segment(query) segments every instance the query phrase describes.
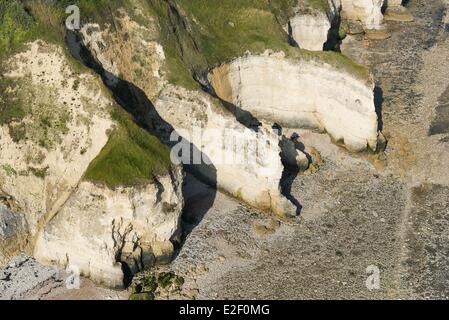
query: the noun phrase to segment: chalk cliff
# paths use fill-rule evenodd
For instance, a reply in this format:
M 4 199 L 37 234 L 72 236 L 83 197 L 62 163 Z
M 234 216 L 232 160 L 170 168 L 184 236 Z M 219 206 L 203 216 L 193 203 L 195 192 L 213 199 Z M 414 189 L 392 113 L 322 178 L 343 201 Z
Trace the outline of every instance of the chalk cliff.
M 220 104 L 203 93 L 190 91 L 176 86 L 168 86 L 161 94 L 155 105 L 158 112 L 164 120 L 168 123 L 185 139 L 193 144 L 197 150 L 203 154 L 203 164 L 194 165 L 193 169 L 217 188 L 259 209 L 273 212 L 281 216 L 295 216 L 297 209 L 280 191 L 280 183 L 284 168 L 281 161 L 280 137 L 269 128 L 260 127 L 257 132 L 248 128 L 237 121 L 234 115 L 227 110 Z
M 194 171 L 203 179 L 229 194 L 259 209 L 273 212 L 280 215 L 295 215 L 297 208 L 280 193 L 280 181 L 284 170 L 280 157 L 279 137 L 268 129 L 262 128 L 258 134 L 238 122 L 234 115 L 225 109 L 218 101 L 214 101 L 211 97 L 196 90 L 188 90 L 181 87 L 168 84 L 164 73 L 165 59 L 164 49 L 156 42 L 151 45 L 145 44 L 137 51 L 144 55 L 157 56 L 156 62 L 152 60 L 140 60 L 141 65 L 146 70 L 153 70 L 152 74 L 160 75 L 150 79 L 154 87 L 161 88 L 159 95 L 155 96 L 154 88 L 143 85 L 141 89 L 147 98 L 153 98 L 155 110 L 140 114 L 148 126 L 163 128 L 161 136 L 165 143 L 170 144 L 169 135 L 174 130 L 182 129 L 179 135 L 192 143 L 195 149 L 200 151 L 211 164 L 193 165 Z M 96 26 L 89 25 L 83 28 L 83 43 L 89 50 L 95 60 L 99 62 L 108 74 L 119 74 L 128 82 L 133 84 L 142 84 L 142 78 L 136 79 L 136 75 L 127 71 L 133 64 L 127 55 L 116 55 L 114 64 L 107 63 L 111 60 L 111 53 L 118 52 L 119 43 L 104 40 L 111 36 L 108 26 L 103 30 Z M 225 148 L 229 138 L 226 134 L 236 135 L 236 139 L 247 142 L 250 149 L 246 152 L 255 159 L 239 159 L 242 150 L 236 148 Z M 193 135 L 195 128 L 205 129 L 203 140 L 190 141 L 189 137 Z M 263 152 L 258 152 L 258 143 L 268 147 Z M 130 41 L 130 46 L 141 45 L 140 41 Z M 143 109 L 133 104 L 134 109 Z M 236 164 L 229 159 L 238 159 Z M 162 121 L 154 120 L 160 117 Z
M 18 251 L 34 252 L 39 261 L 67 266 L 109 286 L 121 286 L 128 268 L 131 274 L 158 261 L 168 261 L 174 251 L 171 242 L 178 237 L 183 201 L 181 187 L 183 176 L 180 168 L 158 159 L 168 159 L 169 153 L 153 137 L 137 127 L 118 107 L 97 76 L 85 69 L 75 69 L 76 62 L 69 60 L 60 47 L 39 40 L 27 45 L 28 49 L 11 57 L 1 66 L 5 71 L 0 80 L 4 90 L 2 97 L 2 110 L 11 117 L 2 117 L 0 132 L 0 240 L 1 246 L 0 263 L 4 263 Z M 126 154 L 116 155 L 122 148 L 119 143 L 127 145 Z
M 372 79 L 359 79 L 350 74 L 322 62 L 306 61 L 284 58 L 273 55 L 259 55 L 242 57 L 211 71 L 209 78 L 218 96 L 259 118 L 271 123 L 275 122 L 288 127 L 305 127 L 319 129 L 328 133 L 336 141 L 344 144 L 350 151 L 361 151 L 367 149 L 375 150 L 377 143 L 377 131 L 378 125 L 374 102 L 374 83 Z
M 384 4 L 384 0 L 341 0 L 342 11 L 341 12 L 342 18 L 351 20 L 355 20 L 360 21 L 368 29 L 380 29 L 383 19 L 382 8 Z
M 288 27 L 289 35 L 299 47 L 307 50 L 318 51 L 323 50 L 323 46 L 328 40 L 332 26 L 337 24 L 339 18 L 341 6 L 339 2 L 334 0 L 321 0 L 322 7 L 318 8 L 312 7 L 309 2 L 300 3 L 294 16 L 289 20 Z
M 77 272 L 109 287 L 122 287 L 125 282 L 125 277 L 152 266 L 156 263 L 170 261 L 174 250 L 171 240 L 179 235 L 180 214 L 183 206 L 181 187 L 182 179 L 182 171 L 176 170 L 173 176 L 160 177 L 156 182 L 138 187 L 120 187 L 114 190 L 95 185 L 89 182 L 82 182 L 72 194 L 58 214 L 45 226 L 36 243 L 34 255 L 39 261 L 61 265 L 73 271 Z

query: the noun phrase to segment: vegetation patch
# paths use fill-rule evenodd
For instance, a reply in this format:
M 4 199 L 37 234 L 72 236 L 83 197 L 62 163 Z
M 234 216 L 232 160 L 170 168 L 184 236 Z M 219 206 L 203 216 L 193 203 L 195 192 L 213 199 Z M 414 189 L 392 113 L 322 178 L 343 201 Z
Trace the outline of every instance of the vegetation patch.
M 33 85 L 30 80 L 25 78 L 14 79 L 0 75 L 0 91 L 2 94 L 0 97 L 0 125 L 8 125 L 10 135 L 14 142 L 19 142 L 23 140 L 30 140 L 49 150 L 62 141 L 62 136 L 68 133 L 68 123 L 71 118 L 70 111 L 64 106 L 58 104 L 59 97 L 56 89 L 45 85 Z
M 140 276 L 134 280 L 130 288 L 131 292 L 130 300 L 140 300 L 140 298 L 150 298 L 145 300 L 151 300 L 155 297 L 160 295 L 164 293 L 172 295 L 175 294 L 180 293 L 184 284 L 184 278 L 175 274 L 174 272 L 159 272 L 151 271 L 153 272 L 148 272 Z
M 29 167 L 29 170 L 34 176 L 39 178 L 44 179 L 48 174 L 49 167 L 47 166 L 48 167 L 40 168 Z
M 17 171 L 11 166 L 9 164 L 5 164 L 1 166 L 3 167 L 2 168 L 8 176 L 15 176 L 17 175 Z
M 118 125 L 111 134 L 108 142 L 96 159 L 93 160 L 86 172 L 84 178 L 90 181 L 103 184 L 113 189 L 120 186 L 131 186 L 151 182 L 158 176 L 167 174 L 171 165 L 170 158 L 169 149 L 158 140 L 157 138 L 138 126 L 125 112 L 116 108 L 112 113 L 112 118 Z
M 17 87 L 17 82 L 11 79 L 9 79 L 3 76 L 4 72 L 0 67 L 1 74 L 0 75 L 0 92 L 2 93 L 0 96 L 0 125 L 8 124 L 13 121 L 22 119 L 26 115 L 25 111 L 24 102 L 21 98 L 20 95 L 18 96 L 13 92 L 13 88 Z
M 154 0 L 150 0 L 151 10 L 154 17 L 158 19 L 161 27 L 161 36 L 159 40 L 163 45 L 166 55 L 169 81 L 193 90 L 196 86 L 191 84 L 192 79 L 198 80 L 211 68 L 245 54 L 248 50 L 253 54 L 259 54 L 268 49 L 275 51 L 284 51 L 288 57 L 303 60 L 312 60 L 328 64 L 365 80 L 370 78 L 369 70 L 341 54 L 334 52 L 314 52 L 292 47 L 288 43 L 288 35 L 283 28 L 294 13 L 298 1 L 288 0 L 273 0 L 269 1 L 249 0 L 177 0 L 170 3 Z M 326 0 L 308 0 L 304 7 L 315 10 L 330 10 Z

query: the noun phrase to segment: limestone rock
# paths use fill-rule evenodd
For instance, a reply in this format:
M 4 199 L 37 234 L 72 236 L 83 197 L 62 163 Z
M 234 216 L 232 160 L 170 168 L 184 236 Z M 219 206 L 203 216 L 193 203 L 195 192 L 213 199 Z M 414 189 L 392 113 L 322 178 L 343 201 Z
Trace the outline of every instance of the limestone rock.
M 110 73 L 108 84 L 113 85 L 117 78 L 125 79 L 142 89 L 147 95 L 149 99 L 154 99 L 163 87 L 165 83 L 164 74 L 162 67 L 165 60 L 165 54 L 162 46 L 157 41 L 151 41 L 158 35 L 158 28 L 154 21 L 150 21 L 145 25 L 140 24 L 131 19 L 126 13 L 119 9 L 118 13 L 111 17 L 114 21 L 114 25 L 109 25 L 101 26 L 94 23 L 90 23 L 83 25 L 81 32 L 83 36 L 83 43 L 89 50 L 92 55 L 102 67 Z M 123 45 L 124 41 L 124 37 L 126 37 L 126 45 Z
M 168 242 L 177 236 L 183 202 L 181 191 L 182 174 L 177 166 L 165 175 L 154 177 L 153 182 L 131 187 L 112 189 L 84 181 L 83 176 L 90 164 L 99 154 L 109 140 L 111 131 L 120 125 L 110 117 L 116 102 L 107 93 L 101 80 L 91 73 L 74 69 L 60 47 L 39 41 L 28 44 L 24 51 L 9 58 L 3 67 L 6 72 L 0 80 L 6 79 L 8 86 L 2 98 L 12 100 L 24 109 L 24 118 L 17 117 L 0 126 L 0 263 L 4 262 L 20 251 L 33 252 L 40 262 L 57 264 L 79 272 L 109 286 L 122 286 L 124 275 L 121 263 L 128 263 L 127 267 L 133 272 L 152 265 L 159 257 L 152 251 L 152 244 Z M 166 260 L 171 254 L 170 250 L 164 250 L 162 258 Z
M 336 141 L 342 143 L 351 151 L 361 151 L 369 148 L 375 151 L 377 142 L 377 116 L 374 103 L 374 83 L 372 79 L 365 81 L 361 80 L 346 72 L 326 64 L 310 61 L 277 58 L 273 56 L 260 55 L 239 58 L 228 64 L 222 65 L 211 72 L 209 78 L 218 96 L 253 115 L 270 123 L 276 122 L 286 127 L 296 128 L 300 127 L 315 128 L 327 132 Z
M 9 259 L 12 256 L 21 248 L 25 247 L 28 232 L 26 222 L 24 216 L 20 214 L 12 212 L 9 208 L 0 203 L 0 266 L 5 264 Z
M 83 42 L 95 58 L 108 73 L 134 84 L 141 89 L 154 103 L 156 114 L 153 116 L 148 113 L 143 116 L 149 127 L 157 126 L 161 127 L 161 136 L 166 135 L 166 143 L 170 143 L 169 136 L 173 130 L 182 129 L 187 136 L 192 136 L 194 127 L 206 129 L 203 141 L 190 141 L 196 150 L 200 150 L 210 164 L 191 165 L 197 175 L 222 190 L 259 209 L 276 212 L 281 215 L 296 215 L 296 207 L 281 195 L 279 186 L 283 168 L 279 155 L 279 138 L 268 129 L 263 129 L 257 134 L 239 123 L 233 115 L 222 107 L 217 107 L 217 102 L 211 103 L 212 99 L 206 95 L 167 84 L 162 66 L 165 58 L 162 46 L 155 42 L 148 42 L 148 38 L 155 38 L 158 32 L 152 23 L 143 28 L 124 15 L 113 17 L 120 27 L 117 31 L 109 26 L 101 27 L 92 24 L 82 27 Z M 239 158 L 239 150 L 224 150 L 223 144 L 226 138 L 225 133 L 233 131 L 239 140 L 256 142 L 260 138 L 267 147 L 267 155 L 258 153 L 256 144 L 249 147 L 255 156 L 255 163 L 241 163 L 242 159 L 237 159 L 238 163 L 228 163 L 229 159 Z M 146 70 L 152 70 L 150 80 L 144 76 L 137 77 L 128 70 L 135 67 L 133 60 L 139 60 L 139 64 Z M 123 34 L 130 34 L 127 43 L 132 50 L 126 55 L 121 54 Z M 138 56 L 131 60 L 130 55 Z M 153 121 L 161 117 L 161 121 Z
M 34 255 L 40 262 L 53 263 L 77 270 L 82 274 L 89 277 L 95 281 L 111 287 L 121 287 L 124 283 L 124 270 L 122 264 L 125 263 L 132 273 L 147 267 L 154 261 L 153 257 L 167 261 L 173 255 L 173 247 L 170 242 L 171 238 L 178 232 L 179 222 L 183 204 L 181 189 L 182 178 L 179 168 L 170 175 L 158 177 L 158 183 L 145 185 L 139 188 L 118 188 L 114 190 L 95 185 L 89 182 L 82 182 L 55 218 L 47 224 L 37 240 Z
M 320 12 L 313 14 L 298 14 L 290 20 L 289 25 L 291 32 L 291 37 L 293 38 L 300 48 L 316 51 L 321 51 L 328 38 L 328 34 L 331 27 L 331 22 L 328 16 L 324 12 Z
M 300 48 L 313 51 L 322 51 L 325 43 L 328 41 L 328 37 L 332 26 L 335 26 L 340 14 L 341 5 L 339 0 L 327 0 L 327 5 L 324 0 L 323 3 L 323 7 L 317 8 L 307 2 L 299 2 L 299 6 L 295 8 L 296 14 L 289 20 L 288 31 L 291 38 Z
M 384 4 L 384 0 L 341 0 L 342 10 L 342 18 L 350 20 L 357 20 L 362 22 L 367 29 L 377 29 L 381 27 L 383 20 L 382 8 Z
M 217 102 L 205 94 L 170 85 L 165 88 L 156 102 L 155 107 L 162 118 L 174 128 L 179 135 L 194 144 L 196 150 L 202 151 L 203 163 L 192 166 L 197 174 L 207 180 L 211 184 L 258 209 L 270 211 L 283 216 L 289 216 L 296 215 L 296 207 L 281 194 L 280 187 L 280 182 L 284 168 L 280 156 L 280 137 L 269 129 L 262 127 L 257 132 L 236 121 L 235 116 Z M 197 136 L 193 131 L 201 129 Z M 234 141 L 239 143 L 229 144 Z
M 284 165 L 290 168 L 294 169 L 298 169 L 305 172 L 309 166 L 310 162 L 306 155 L 295 142 L 287 138 L 283 137 L 280 144 L 282 152 L 281 153 L 281 158 Z
M 15 118 L 0 126 L 0 195 L 6 195 L 9 209 L 0 211 L 0 220 L 16 221 L 10 226 L 16 235 L 9 238 L 9 244 L 2 246 L 1 254 L 7 259 L 20 250 L 24 250 L 27 243 L 31 245 L 40 228 L 51 216 L 55 214 L 68 198 L 89 164 L 98 154 L 108 140 L 108 132 L 112 126 L 109 112 L 112 101 L 103 93 L 101 80 L 88 73 L 76 73 L 68 62 L 61 48 L 41 41 L 36 41 L 27 45 L 24 51 L 9 58 L 4 64 L 5 72 L 3 80 L 9 83 L 8 90 L 2 94 L 2 99 L 12 99 L 15 105 L 23 108 L 24 114 L 23 118 Z

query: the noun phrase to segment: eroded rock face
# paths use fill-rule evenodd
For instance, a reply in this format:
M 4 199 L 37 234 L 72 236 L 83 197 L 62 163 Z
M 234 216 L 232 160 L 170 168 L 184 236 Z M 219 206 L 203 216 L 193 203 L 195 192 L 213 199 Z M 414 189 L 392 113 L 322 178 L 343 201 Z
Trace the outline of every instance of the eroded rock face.
M 172 175 L 159 177 L 156 183 L 132 188 L 119 188 L 113 190 L 87 182 L 81 183 L 55 218 L 47 224 L 37 240 L 34 255 L 40 261 L 57 264 L 79 272 L 102 284 L 112 287 L 123 287 L 126 272 L 133 274 L 146 267 L 151 267 L 158 261 L 166 262 L 173 255 L 173 247 L 171 240 L 177 236 L 183 204 L 181 191 L 182 173 L 178 168 Z
M 164 79 L 164 73 L 162 66 L 165 60 L 165 56 L 163 48 L 159 43 L 153 40 L 158 37 L 158 31 L 154 21 L 149 21 L 147 25 L 143 26 L 130 19 L 131 18 L 120 10 L 121 15 L 113 17 L 115 23 L 114 26 L 108 25 L 101 27 L 97 24 L 86 24 L 82 27 L 81 32 L 83 36 L 83 43 L 102 66 L 106 70 L 112 74 L 108 81 L 110 85 L 114 85 L 115 78 L 120 78 L 125 79 L 137 86 L 145 92 L 149 99 L 154 99 L 162 89 L 166 82 Z M 123 45 L 125 34 L 127 38 L 126 45 Z
M 88 25 L 82 28 L 84 44 L 107 72 L 116 75 L 120 74 L 123 79 L 139 87 L 154 104 L 158 114 L 153 117 L 146 115 L 142 116 L 149 126 L 160 126 L 169 135 L 165 138 L 166 143 L 170 143 L 169 136 L 173 129 L 181 131 L 179 135 L 193 143 L 194 149 L 202 151 L 210 164 L 193 166 L 196 173 L 211 184 L 256 208 L 273 212 L 280 215 L 296 215 L 296 207 L 283 196 L 280 191 L 280 180 L 284 169 L 280 159 L 279 137 L 267 130 L 262 128 L 259 136 L 254 132 L 238 122 L 234 116 L 208 96 L 204 94 L 168 84 L 165 78 L 164 65 L 164 59 L 165 55 L 161 46 L 157 42 L 148 43 L 142 40 L 134 41 L 139 35 L 143 37 L 142 29 L 136 26 L 135 22 L 122 23 L 130 18 L 122 17 L 115 20 L 122 21 L 119 26 L 133 26 L 134 30 L 128 41 L 130 47 L 138 48 L 132 54 L 143 55 L 146 59 L 139 59 L 144 70 L 152 70 L 151 74 L 161 75 L 157 77 L 150 77 L 150 81 L 144 77 L 137 77 L 128 71 L 133 65 L 129 56 L 115 55 L 123 47 L 117 42 L 105 39 L 123 39 L 110 32 L 108 27 L 102 29 L 94 25 Z M 246 162 L 241 158 L 238 163 L 230 163 L 229 159 L 238 158 L 240 150 L 230 149 L 225 151 L 224 146 L 226 137 L 225 132 L 232 132 L 242 141 L 249 141 L 256 142 L 259 137 L 267 147 L 267 154 L 257 153 L 257 145 L 251 145 L 253 153 L 257 155 L 254 161 Z M 185 135 L 192 137 L 194 128 L 201 128 L 206 129 L 202 141 L 191 141 Z M 162 121 L 153 121 L 160 116 Z M 124 32 L 128 29 L 121 29 L 117 32 Z M 159 95 L 154 96 L 159 89 Z
M 341 0 L 342 12 L 342 18 L 361 21 L 367 29 L 377 29 L 381 27 L 383 20 L 382 8 L 384 4 L 384 0 Z
M 7 62 L 4 76 L 9 85 L 2 98 L 14 101 L 15 105 L 23 109 L 23 118 L 17 117 L 0 126 L 0 190 L 13 206 L 12 210 L 23 217 L 26 222 L 30 243 L 46 219 L 57 212 L 70 195 L 71 191 L 78 183 L 89 164 L 101 150 L 108 140 L 107 131 L 113 126 L 109 116 L 110 100 L 103 94 L 100 81 L 89 74 L 75 74 L 66 60 L 60 48 L 39 41 L 31 43 L 28 50 L 13 57 Z M 11 242 L 15 250 L 10 249 L 8 255 L 23 249 L 23 241 Z
M 324 12 L 319 12 L 315 14 L 299 14 L 292 18 L 289 23 L 289 26 L 291 30 L 291 36 L 300 48 L 316 51 L 321 51 L 328 38 L 328 34 L 331 27 L 331 22 L 328 16 Z
M 307 50 L 318 51 L 323 50 L 324 45 L 328 40 L 329 32 L 333 24 L 338 21 L 341 7 L 340 0 L 328 0 L 328 8 L 325 10 L 319 10 L 307 7 L 307 5 L 301 3 L 298 11 L 295 16 L 290 19 L 288 29 L 290 35 L 299 47 Z
M 0 266 L 4 265 L 8 261 L 10 257 L 17 253 L 17 248 L 26 246 L 26 240 L 28 232 L 26 222 L 23 215 L 16 213 L 12 211 L 6 206 L 0 202 Z
M 179 167 L 171 167 L 169 173 L 155 177 L 144 185 L 111 189 L 85 181 L 83 176 L 90 163 L 97 157 L 110 138 L 110 132 L 121 125 L 110 117 L 113 108 L 117 107 L 99 79 L 91 73 L 74 70 L 59 47 L 37 41 L 29 45 L 29 49 L 12 57 L 4 67 L 5 73 L 1 84 L 7 88 L 1 98 L 23 107 L 23 117 L 8 118 L 0 129 L 0 264 L 5 262 L 20 251 L 33 252 L 40 262 L 57 264 L 78 272 L 108 286 L 119 287 L 123 285 L 125 271 L 130 274 L 158 262 L 166 262 L 172 257 L 173 249 L 172 241 L 177 237 L 183 203 L 181 188 L 183 177 Z
M 166 87 L 155 104 L 158 113 L 183 137 L 191 142 L 203 153 L 203 158 L 211 164 L 194 166 L 196 171 L 210 182 L 225 192 L 259 209 L 273 212 L 282 216 L 296 216 L 296 207 L 281 194 L 280 187 L 280 181 L 284 167 L 281 162 L 279 144 L 281 139 L 269 129 L 261 127 L 258 133 L 237 122 L 234 115 L 203 93 L 191 91 L 171 85 Z M 229 143 L 233 141 L 239 142 L 235 145 Z M 198 130 L 200 128 L 200 135 L 195 134 Z
M 210 74 L 210 80 L 218 96 L 259 118 L 271 123 L 275 122 L 287 127 L 297 128 L 301 127 L 316 128 L 327 132 L 336 141 L 342 143 L 351 151 L 361 151 L 369 148 L 375 151 L 377 143 L 377 131 L 378 125 L 374 102 L 374 81 L 370 80 L 363 81 L 345 72 L 323 63 L 287 59 L 271 55 L 261 55 L 238 58 L 229 64 L 223 65 L 213 70 Z

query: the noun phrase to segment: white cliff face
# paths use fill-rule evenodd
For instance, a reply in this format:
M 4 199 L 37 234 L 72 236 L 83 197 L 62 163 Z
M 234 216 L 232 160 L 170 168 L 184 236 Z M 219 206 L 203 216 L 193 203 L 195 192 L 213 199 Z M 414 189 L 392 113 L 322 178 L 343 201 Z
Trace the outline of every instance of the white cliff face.
M 170 85 L 166 87 L 155 104 L 156 109 L 163 119 L 171 125 L 180 135 L 187 139 L 203 152 L 205 158 L 211 165 L 199 165 L 194 168 L 218 188 L 251 205 L 262 210 L 270 211 L 282 216 L 292 216 L 296 214 L 296 207 L 283 196 L 280 191 L 280 182 L 283 170 L 280 156 L 279 137 L 270 130 L 261 127 L 258 134 L 236 121 L 235 117 L 215 101 L 213 101 L 205 94 L 188 90 Z M 199 130 L 200 134 L 195 133 Z
M 83 181 L 83 174 L 109 140 L 109 133 L 118 125 L 110 117 L 114 102 L 105 90 L 99 78 L 87 72 L 83 73 L 73 69 L 59 47 L 37 41 L 29 45 L 29 49 L 13 57 L 8 61 L 5 77 L 11 83 L 2 97 L 23 103 L 24 117 L 14 119 L 0 126 L 0 264 L 5 262 L 20 251 L 34 252 L 39 261 L 61 265 L 111 287 L 122 286 L 124 275 L 122 263 L 133 273 L 157 262 L 167 262 L 173 254 L 173 246 L 171 242 L 177 235 L 183 204 L 181 189 L 183 178 L 179 168 L 172 168 L 171 174 L 156 177 L 154 182 L 143 185 L 112 190 Z
M 107 131 L 113 126 L 108 112 L 111 102 L 101 91 L 101 82 L 90 74 L 75 75 L 66 61 L 61 49 L 38 41 L 31 44 L 28 50 L 9 59 L 5 78 L 12 82 L 9 93 L 24 104 L 25 117 L 0 126 L 0 193 L 9 198 L 14 204 L 14 211 L 22 215 L 28 227 L 29 237 L 33 238 L 39 230 L 40 226 L 62 206 L 78 183 L 89 164 L 101 150 L 108 140 Z M 16 242 L 16 251 L 23 249 L 22 243 Z
M 192 141 L 196 149 L 202 149 L 205 156 L 212 164 L 195 166 L 195 171 L 205 179 L 227 193 L 253 206 L 262 210 L 272 211 L 280 215 L 296 215 L 296 207 L 281 195 L 279 184 L 284 169 L 280 159 L 279 138 L 268 130 L 262 129 L 261 141 L 272 148 L 264 155 L 256 150 L 259 146 L 251 145 L 252 152 L 256 160 L 247 163 L 242 160 L 237 163 L 229 163 L 229 158 L 238 158 L 239 150 L 225 150 L 223 145 L 226 139 L 226 132 L 232 131 L 242 141 L 257 141 L 257 135 L 239 123 L 232 114 L 216 106 L 207 95 L 187 90 L 167 84 L 163 68 L 165 57 L 162 47 L 158 43 L 142 41 L 143 31 L 136 23 L 131 21 L 126 17 L 115 20 L 120 22 L 120 32 L 130 32 L 129 48 L 133 48 L 129 55 L 123 55 L 121 42 L 114 41 L 117 35 L 110 31 L 108 27 L 102 30 L 96 25 L 87 25 L 82 28 L 83 42 L 93 55 L 102 65 L 105 70 L 116 75 L 121 74 L 122 78 L 136 85 L 144 91 L 149 99 L 155 101 L 155 107 L 160 116 L 171 126 L 176 130 L 180 129 L 180 135 L 193 136 L 194 126 L 215 130 L 215 132 L 206 131 L 203 141 Z M 146 75 L 138 77 L 130 71 L 136 63 L 132 60 L 140 60 L 140 64 L 153 75 L 161 75 L 157 77 L 150 76 L 149 80 Z M 131 59 L 131 56 L 137 54 L 140 59 Z M 153 33 L 158 33 L 155 29 L 149 26 Z M 273 159 L 269 164 L 265 159 Z M 121 41 L 122 37 L 117 38 Z
M 122 287 L 124 283 L 124 270 L 128 269 L 133 274 L 146 267 L 151 267 L 158 261 L 167 262 L 173 254 L 173 246 L 170 240 L 177 236 L 183 204 L 181 190 L 182 174 L 179 168 L 170 175 L 159 177 L 156 183 L 133 188 L 119 188 L 113 190 L 87 182 L 82 182 L 57 215 L 45 226 L 36 243 L 34 254 L 38 261 L 57 264 L 89 277 L 95 281 L 111 287 Z
M 384 4 L 384 0 L 341 0 L 342 11 L 341 13 L 343 18 L 351 20 L 355 20 L 360 21 L 368 29 L 380 29 L 383 20 L 382 8 Z
M 238 58 L 230 63 L 217 68 L 212 71 L 209 78 L 219 97 L 247 111 L 257 118 L 262 119 L 270 123 L 275 122 L 287 127 L 297 128 L 302 127 L 319 129 L 326 132 L 336 141 L 344 144 L 350 151 L 361 151 L 369 148 L 375 150 L 377 143 L 377 131 L 378 125 L 374 102 L 374 84 L 372 80 L 363 81 L 346 72 L 326 64 L 310 61 L 301 61 L 274 56 L 263 55 Z
M 298 12 L 289 22 L 289 29 L 290 35 L 300 48 L 313 51 L 319 51 L 323 50 L 324 44 L 327 42 L 330 30 L 337 17 L 339 16 L 341 7 L 340 0 L 328 0 L 328 9 L 325 11 L 314 9 L 301 8 Z
M 291 32 L 291 36 L 298 45 L 299 47 L 307 50 L 318 51 L 323 50 L 323 45 L 327 42 L 329 30 L 331 29 L 331 22 L 328 16 L 323 12 L 318 12 L 314 14 L 298 14 L 290 20 L 289 24 Z

